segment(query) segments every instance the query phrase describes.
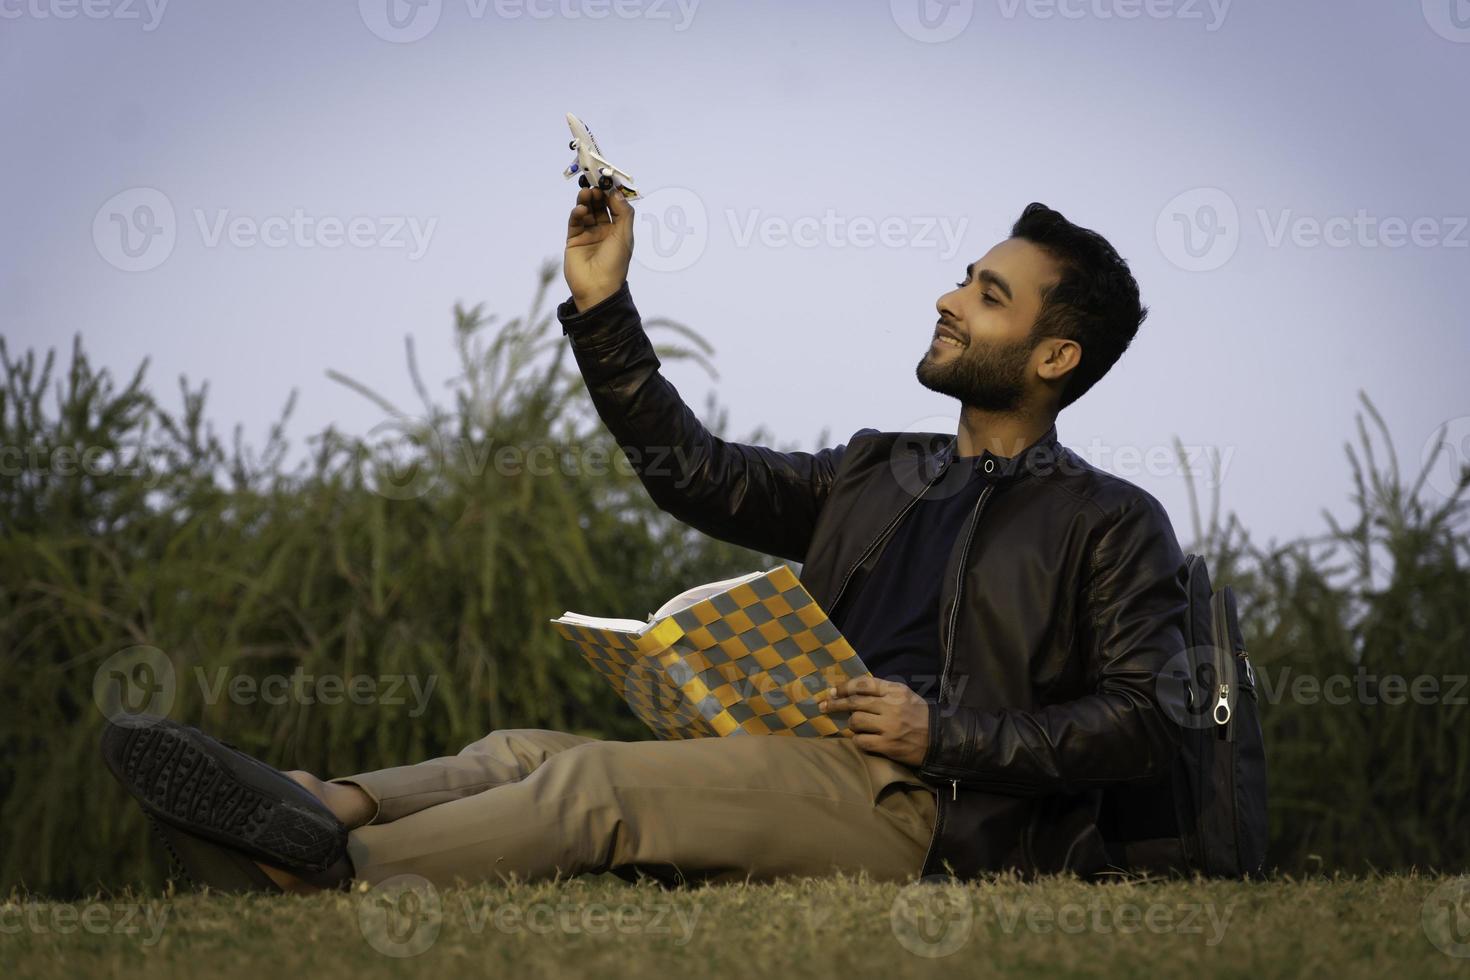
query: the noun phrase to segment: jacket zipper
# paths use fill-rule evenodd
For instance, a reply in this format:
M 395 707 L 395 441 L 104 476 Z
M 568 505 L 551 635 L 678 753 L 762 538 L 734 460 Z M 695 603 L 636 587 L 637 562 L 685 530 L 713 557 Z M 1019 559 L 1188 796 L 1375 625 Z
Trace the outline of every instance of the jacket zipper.
M 943 475 L 944 467 L 926 484 L 924 488 L 899 510 L 878 535 L 853 563 L 844 576 L 835 595 L 830 604 L 829 615 L 836 612 L 841 599 L 854 573 L 902 519 Z
M 983 490 L 975 506 L 966 540 L 962 550 L 956 576 L 956 590 L 954 603 L 952 607 L 944 660 L 940 678 L 939 697 L 941 702 L 945 701 L 949 693 L 947 687 L 948 675 L 953 653 L 955 632 L 960 604 L 960 589 L 962 585 L 965 569 L 965 565 L 981 512 L 987 500 L 993 491 L 995 485 L 989 484 Z
M 975 505 L 965 543 L 962 549 L 956 576 L 955 596 L 951 614 L 943 664 L 940 677 L 938 707 L 942 707 L 946 699 L 948 688 L 948 675 L 952 658 L 957 620 L 962 595 L 961 591 L 968 554 L 983 507 L 994 489 L 994 484 L 989 484 L 983 490 Z M 934 830 L 920 870 L 921 877 L 924 875 L 942 832 L 944 817 L 944 808 L 940 796 L 936 801 L 936 818 Z M 951 778 L 952 801 L 957 801 L 958 778 Z

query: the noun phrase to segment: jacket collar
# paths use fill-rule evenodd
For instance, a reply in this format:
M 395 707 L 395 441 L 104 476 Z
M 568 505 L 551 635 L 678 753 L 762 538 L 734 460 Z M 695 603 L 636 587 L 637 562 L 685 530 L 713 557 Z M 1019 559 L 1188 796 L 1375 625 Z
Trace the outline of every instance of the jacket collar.
M 956 455 L 958 436 L 954 436 L 935 453 L 932 464 L 941 475 L 952 463 L 970 462 L 978 472 L 996 482 L 1006 483 L 1013 482 L 1028 476 L 1048 472 L 1053 469 L 1061 450 L 1054 422 L 1045 433 L 1015 456 L 1009 457 L 998 456 L 987 450 L 975 457 L 960 457 Z

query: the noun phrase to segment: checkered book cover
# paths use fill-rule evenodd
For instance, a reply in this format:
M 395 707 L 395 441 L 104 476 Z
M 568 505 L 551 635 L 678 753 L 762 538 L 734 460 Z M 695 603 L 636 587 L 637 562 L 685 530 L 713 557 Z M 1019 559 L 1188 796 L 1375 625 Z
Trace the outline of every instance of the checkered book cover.
M 851 735 L 847 713 L 824 714 L 817 709 L 818 694 L 844 680 L 869 674 L 867 667 L 785 564 L 659 620 L 641 634 L 552 621 L 560 634 L 577 646 L 588 661 L 662 740 L 743 735 L 836 736 Z

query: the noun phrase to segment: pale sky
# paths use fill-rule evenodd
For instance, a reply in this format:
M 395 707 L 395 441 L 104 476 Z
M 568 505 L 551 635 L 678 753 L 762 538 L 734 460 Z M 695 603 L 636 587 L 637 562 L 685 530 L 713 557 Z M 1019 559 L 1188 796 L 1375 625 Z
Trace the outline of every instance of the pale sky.
M 686 322 L 716 345 L 717 382 L 689 364 L 667 374 L 697 411 L 713 389 L 738 436 L 762 424 L 781 442 L 814 449 L 824 429 L 836 443 L 860 427 L 954 431 L 957 404 L 920 387 L 912 373 L 933 329 L 935 302 L 1035 199 L 1106 235 L 1130 262 L 1152 314 L 1112 374 L 1057 419 L 1062 442 L 1162 499 L 1184 544 L 1191 538 L 1184 476 L 1158 462 L 1174 438 L 1225 463 L 1222 499 L 1262 541 L 1323 530 L 1320 508 L 1346 513 L 1357 391 L 1366 390 L 1384 414 L 1407 466 L 1446 422 L 1460 458 L 1470 457 L 1470 245 L 1465 96 L 1470 90 L 1470 4 L 1462 0 L 947 0 L 785 3 L 726 0 L 260 0 L 245 5 L 179 0 L 0 0 L 1 161 L 0 330 L 13 348 L 68 346 L 79 331 L 92 358 L 124 379 L 148 355 L 153 389 L 176 409 L 178 375 L 211 382 L 210 415 L 225 435 L 239 422 L 257 447 L 293 388 L 301 398 L 290 433 L 296 448 L 329 423 L 362 434 L 383 420 L 375 406 L 324 376 L 335 368 L 413 406 L 402 338 L 412 334 L 431 385 L 455 371 L 450 312 L 456 300 L 513 315 L 527 304 L 539 263 L 559 255 L 575 187 L 559 176 L 570 158 L 564 113 L 576 112 L 644 191 L 631 286 L 641 311 Z

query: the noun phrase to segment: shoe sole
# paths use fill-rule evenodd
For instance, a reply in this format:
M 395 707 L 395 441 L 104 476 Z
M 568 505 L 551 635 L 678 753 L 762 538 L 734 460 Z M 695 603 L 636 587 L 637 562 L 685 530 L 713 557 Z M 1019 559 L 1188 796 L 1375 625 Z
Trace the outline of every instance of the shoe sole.
M 245 853 L 250 857 L 290 871 L 325 871 L 343 856 L 346 831 L 334 818 L 274 797 L 236 773 L 237 762 L 215 757 L 222 749 L 211 738 L 165 720 L 142 724 L 135 720 L 125 724 L 109 724 L 103 738 L 103 756 L 108 767 L 150 816 L 186 833 Z M 306 793 L 282 774 L 275 774 L 302 793 Z

